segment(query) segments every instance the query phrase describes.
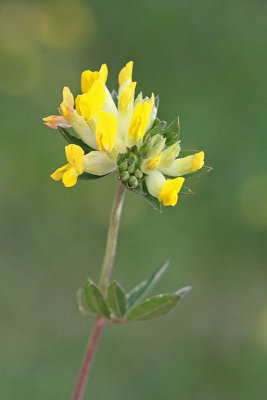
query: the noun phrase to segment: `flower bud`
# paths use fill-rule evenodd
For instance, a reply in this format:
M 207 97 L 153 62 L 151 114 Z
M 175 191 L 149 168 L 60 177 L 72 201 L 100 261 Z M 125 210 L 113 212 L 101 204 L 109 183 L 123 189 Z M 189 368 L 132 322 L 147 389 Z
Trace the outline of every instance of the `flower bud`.
M 136 177 L 132 175 L 132 177 L 131 175 L 128 181 L 128 183 L 130 187 L 134 187 L 134 188 L 138 186 L 138 181 Z
M 128 163 L 126 160 L 122 162 L 119 166 L 119 170 L 122 172 L 127 170 L 128 168 Z
M 122 172 L 120 176 L 122 181 L 124 182 L 128 181 L 128 180 L 130 176 L 129 172 L 127 171 L 123 171 L 125 172 Z
M 137 169 L 136 170 L 134 174 L 135 175 L 137 179 L 141 179 L 143 176 L 143 174 L 141 170 Z
M 161 152 L 163 149 L 164 148 L 166 139 L 164 138 L 159 134 L 154 136 L 153 136 L 144 147 L 144 151 L 146 152 L 146 157 L 149 158 L 153 157 Z
M 131 162 L 131 163 L 128 168 L 128 172 L 131 174 L 133 174 L 134 173 L 136 168 L 135 163 L 135 161 Z

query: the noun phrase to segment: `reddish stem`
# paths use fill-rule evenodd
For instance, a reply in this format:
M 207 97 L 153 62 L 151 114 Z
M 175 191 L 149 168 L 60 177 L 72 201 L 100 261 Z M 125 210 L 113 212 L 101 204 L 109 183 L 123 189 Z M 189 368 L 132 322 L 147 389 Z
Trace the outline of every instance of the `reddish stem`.
M 88 344 L 79 377 L 76 388 L 74 393 L 73 400 L 81 400 L 83 395 L 87 380 L 90 370 L 94 356 L 101 333 L 105 323 L 105 319 L 101 317 L 96 317 L 95 323 L 91 338 Z

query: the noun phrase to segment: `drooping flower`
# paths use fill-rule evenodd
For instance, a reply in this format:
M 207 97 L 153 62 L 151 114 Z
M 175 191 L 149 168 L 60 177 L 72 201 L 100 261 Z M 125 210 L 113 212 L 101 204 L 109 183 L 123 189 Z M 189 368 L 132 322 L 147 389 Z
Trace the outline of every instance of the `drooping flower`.
M 179 137 L 179 120 L 177 119 L 168 125 L 157 118 L 158 104 L 158 95 L 155 99 L 153 92 L 150 98 L 144 97 L 141 92 L 135 99 L 135 92 L 137 83 L 132 81 L 133 62 L 129 61 L 121 70 L 118 78 L 119 84 L 118 95 L 114 92 L 111 94 L 106 86 L 108 71 L 106 64 L 102 64 L 99 71 L 85 70 L 81 76 L 81 92 L 75 100 L 68 86 L 63 89 L 63 100 L 59 108 L 60 115 L 54 115 L 44 118 L 45 123 L 48 127 L 59 130 L 62 134 L 71 144 L 65 147 L 68 164 L 55 171 L 51 176 L 55 180 L 62 180 L 66 188 L 75 185 L 80 175 L 84 178 L 100 177 L 117 170 L 117 177 L 127 188 L 143 195 L 156 209 L 160 209 L 161 202 L 164 206 L 174 206 L 177 202 L 179 193 L 191 193 L 190 189 L 182 187 L 185 179 L 197 174 L 208 172 L 210 168 L 204 166 L 204 151 L 181 151 Z M 73 128 L 74 135 L 67 131 L 66 128 Z

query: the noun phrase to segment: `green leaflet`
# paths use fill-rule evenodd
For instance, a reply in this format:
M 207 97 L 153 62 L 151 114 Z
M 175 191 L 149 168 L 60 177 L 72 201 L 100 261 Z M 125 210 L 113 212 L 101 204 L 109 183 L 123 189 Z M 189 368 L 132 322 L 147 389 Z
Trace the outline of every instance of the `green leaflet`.
M 115 281 L 111 282 L 108 288 L 107 294 L 107 298 L 108 304 L 110 308 L 116 317 L 123 317 L 127 310 L 127 303 L 125 291 L 122 288 L 117 281 L 113 280 Z
M 157 269 L 148 280 L 143 281 L 136 286 L 127 294 L 128 304 L 129 308 L 131 308 L 138 301 L 139 301 L 152 290 L 155 285 L 161 278 L 165 272 L 169 265 L 169 261 L 167 261 Z
M 79 146 L 84 150 L 85 154 L 86 154 L 94 150 L 94 149 L 89 146 L 82 141 L 82 140 L 77 138 L 69 133 L 66 129 L 59 126 L 58 125 L 58 130 L 66 141 L 71 144 L 74 144 Z
M 204 166 L 195 172 L 190 173 L 182 176 L 186 179 L 188 179 L 193 177 L 197 177 L 203 175 L 204 175 L 210 172 L 213 168 L 206 166 Z
M 111 315 L 109 308 L 105 300 L 103 295 L 100 291 L 92 281 L 88 280 L 85 285 L 84 290 L 85 296 L 87 303 L 89 309 L 94 313 L 105 318 L 110 319 Z
M 156 318 L 168 313 L 177 303 L 179 299 L 179 296 L 172 294 L 162 294 L 150 298 L 146 300 L 137 306 L 132 309 L 129 313 L 127 319 L 129 321 L 142 321 L 151 319 Z
M 144 280 L 134 287 L 126 296 L 128 300 L 128 305 L 130 309 L 135 303 L 136 303 L 143 293 L 148 282 L 147 280 Z

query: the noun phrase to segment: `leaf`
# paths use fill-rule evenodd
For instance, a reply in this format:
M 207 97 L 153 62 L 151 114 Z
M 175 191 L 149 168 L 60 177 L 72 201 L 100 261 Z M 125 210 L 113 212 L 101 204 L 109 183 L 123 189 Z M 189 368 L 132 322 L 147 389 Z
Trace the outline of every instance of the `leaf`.
M 188 179 L 194 177 L 196 177 L 207 174 L 208 173 L 212 170 L 214 169 L 212 167 L 204 166 L 195 172 L 190 173 L 182 176 L 186 179 Z
M 162 133 L 163 135 L 169 133 L 175 133 L 179 135 L 180 132 L 179 117 L 178 117 L 168 125 L 167 126 L 163 131 Z
M 138 321 L 153 319 L 151 318 L 156 318 L 168 313 L 177 303 L 179 299 L 179 296 L 172 294 L 162 294 L 150 298 L 146 300 L 142 303 L 132 309 L 129 313 L 127 319 L 129 321 L 135 321 L 140 320 Z
M 94 180 L 102 178 L 108 175 L 109 175 L 109 173 L 104 175 L 96 175 L 85 172 L 80 175 L 79 175 L 78 179 L 83 180 Z
M 161 278 L 165 272 L 169 265 L 169 261 L 167 261 L 157 269 L 152 275 L 149 279 L 142 282 L 135 287 L 129 292 L 127 296 L 129 308 L 130 308 L 138 301 L 139 301 L 152 290 L 155 285 Z
M 130 187 L 128 187 L 128 189 L 140 195 L 145 196 L 146 194 L 143 190 L 141 186 L 139 184 L 136 188 Z
M 96 315 L 102 316 L 108 319 L 111 317 L 109 308 L 105 300 L 103 295 L 100 291 L 92 281 L 88 280 L 85 285 L 84 290 L 85 296 L 87 303 L 88 307 L 92 312 L 98 314 Z
M 190 195 L 195 195 L 195 193 L 189 188 L 185 186 L 182 186 L 181 190 L 180 190 L 179 194 Z
M 78 309 L 81 314 L 81 315 L 86 316 L 93 318 L 94 318 L 94 316 L 86 311 L 83 306 L 82 301 L 83 288 L 79 288 L 77 292 L 76 300 L 76 304 Z
M 127 303 L 125 291 L 122 288 L 117 281 L 114 280 L 114 281 L 109 285 L 107 293 L 107 298 L 108 304 L 115 316 L 120 317 L 124 317 L 122 316 L 126 313 L 127 307 Z
M 182 288 L 178 290 L 173 294 L 175 294 L 181 298 L 185 297 L 191 290 L 192 288 L 192 286 L 189 286 Z
M 178 159 L 179 158 L 183 158 L 188 156 L 193 155 L 199 152 L 199 150 L 181 150 L 179 153 Z
M 69 133 L 66 129 L 59 126 L 58 125 L 58 130 L 67 142 L 71 144 L 75 144 L 79 146 L 84 150 L 85 154 L 86 154 L 94 150 L 94 149 L 89 146 L 82 141 L 82 140 L 77 138 Z

